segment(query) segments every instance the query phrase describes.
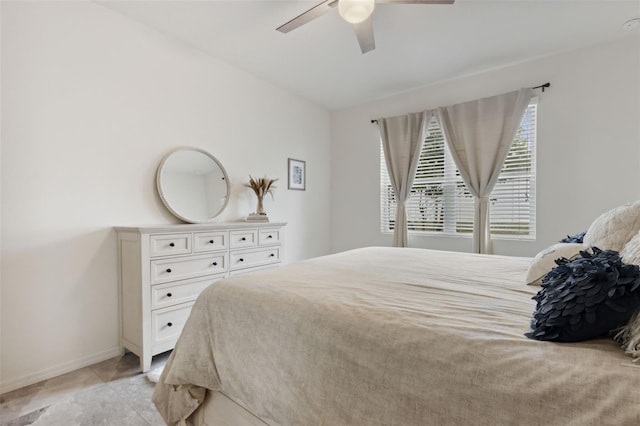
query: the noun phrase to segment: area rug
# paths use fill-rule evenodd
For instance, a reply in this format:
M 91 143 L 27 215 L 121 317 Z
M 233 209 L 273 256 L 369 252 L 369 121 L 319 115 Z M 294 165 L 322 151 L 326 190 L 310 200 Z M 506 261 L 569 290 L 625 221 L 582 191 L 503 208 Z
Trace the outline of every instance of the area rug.
M 148 372 L 146 376 L 148 380 L 154 383 L 157 383 L 163 371 L 164 367 L 164 365 L 159 367 L 158 367 Z

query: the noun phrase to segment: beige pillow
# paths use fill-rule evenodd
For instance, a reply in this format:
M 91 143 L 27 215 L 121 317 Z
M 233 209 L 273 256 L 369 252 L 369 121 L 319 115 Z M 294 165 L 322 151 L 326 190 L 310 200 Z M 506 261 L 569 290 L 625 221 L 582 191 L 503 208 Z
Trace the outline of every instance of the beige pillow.
M 627 242 L 624 248 L 620 254 L 622 259 L 624 263 L 629 264 L 633 264 L 640 265 L 640 232 L 638 232 L 631 240 Z
M 633 204 L 621 206 L 604 213 L 594 220 L 588 229 L 584 237 L 583 243 L 591 247 L 595 246 L 602 250 L 614 250 L 620 252 L 631 238 L 640 231 L 640 200 Z
M 542 278 L 556 266 L 555 260 L 563 257 L 569 259 L 576 257 L 580 251 L 589 249 L 587 246 L 579 243 L 557 243 L 539 252 L 534 258 L 529 267 L 526 278 L 526 284 L 531 285 L 540 285 L 542 282 Z
M 620 343 L 625 352 L 633 357 L 636 361 L 640 359 L 640 310 L 638 310 L 626 325 L 615 332 L 614 337 Z M 625 245 L 620 254 L 623 262 L 627 264 L 633 264 L 640 265 L 640 231 Z
M 634 358 L 634 362 L 640 360 L 640 310 L 637 310 L 626 325 L 616 330 L 612 330 L 613 338 L 620 343 L 623 350 Z

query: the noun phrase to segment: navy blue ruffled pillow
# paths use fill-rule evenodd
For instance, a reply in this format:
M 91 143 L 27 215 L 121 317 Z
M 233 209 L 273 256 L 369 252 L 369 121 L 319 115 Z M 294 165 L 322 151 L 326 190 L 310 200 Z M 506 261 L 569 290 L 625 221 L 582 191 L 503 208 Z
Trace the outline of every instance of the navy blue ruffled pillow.
M 580 252 L 580 256 L 571 260 L 563 258 L 555 260 L 558 266 L 553 269 L 543 278 L 542 289 L 532 298 L 538 302 L 531 323 L 532 331 L 525 334 L 529 338 L 548 341 L 573 342 L 591 339 L 602 335 L 626 323 L 640 306 L 640 266 L 623 264 L 617 251 L 608 250 L 603 251 L 593 246 L 593 255 L 585 251 Z
M 584 237 L 586 233 L 586 230 L 582 232 L 572 236 L 567 235 L 567 237 L 559 241 L 561 243 L 583 243 Z

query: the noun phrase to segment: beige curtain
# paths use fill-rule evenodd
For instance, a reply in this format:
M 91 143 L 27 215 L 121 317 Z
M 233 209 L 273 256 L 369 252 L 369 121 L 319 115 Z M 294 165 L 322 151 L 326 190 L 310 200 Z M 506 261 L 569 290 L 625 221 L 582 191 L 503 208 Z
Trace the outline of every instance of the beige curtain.
M 462 178 L 475 200 L 473 243 L 473 251 L 477 253 L 492 253 L 492 245 L 490 227 L 490 209 L 489 196 L 496 183 L 511 144 L 533 93 L 532 89 L 527 88 L 505 94 L 446 107 L 438 108 L 439 119 L 446 140 Z
M 397 247 L 406 247 L 408 243 L 407 226 L 407 219 L 405 203 L 409 196 L 418 164 L 420 152 L 424 140 L 428 122 L 435 113 L 429 110 L 429 112 L 413 113 L 402 116 L 378 119 L 378 125 L 382 140 L 386 164 L 392 187 L 396 196 L 397 208 L 393 240 L 393 245 Z

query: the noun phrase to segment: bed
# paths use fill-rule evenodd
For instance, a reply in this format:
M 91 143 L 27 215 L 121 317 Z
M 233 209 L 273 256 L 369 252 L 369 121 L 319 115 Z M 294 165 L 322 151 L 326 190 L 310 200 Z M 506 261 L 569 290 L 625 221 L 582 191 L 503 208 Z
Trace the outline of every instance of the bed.
M 525 338 L 535 304 L 531 298 L 540 288 L 523 284 L 530 259 L 418 249 L 371 247 L 320 257 L 275 269 L 227 278 L 209 287 L 201 294 L 155 390 L 153 400 L 168 424 L 362 425 L 604 425 L 640 425 L 640 370 L 612 339 L 601 338 L 579 343 L 550 343 Z M 244 420 L 215 421 L 216 406 L 225 406 L 221 410 L 244 412 Z

